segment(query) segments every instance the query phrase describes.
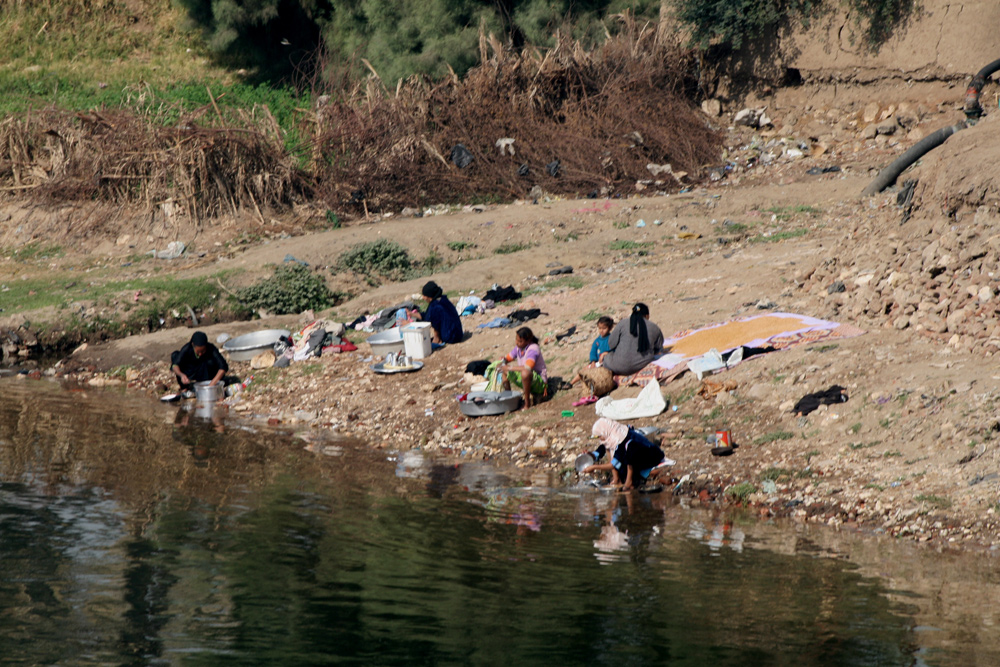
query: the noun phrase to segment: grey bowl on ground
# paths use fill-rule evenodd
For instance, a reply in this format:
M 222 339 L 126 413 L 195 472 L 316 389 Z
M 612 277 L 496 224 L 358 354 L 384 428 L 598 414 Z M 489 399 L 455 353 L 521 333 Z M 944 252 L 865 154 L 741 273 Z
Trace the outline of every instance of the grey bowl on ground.
M 227 340 L 223 345 L 223 349 L 229 356 L 230 360 L 237 361 L 249 361 L 262 352 L 273 348 L 274 343 L 281 337 L 290 335 L 289 330 L 277 329 L 270 329 L 243 335 Z
M 380 332 L 366 339 L 369 344 L 374 355 L 383 357 L 389 353 L 399 353 L 404 351 L 404 342 L 401 330 L 397 327 Z
M 465 400 L 459 402 L 460 411 L 467 416 L 486 416 L 504 414 L 519 408 L 522 398 L 522 393 L 517 391 L 504 391 L 502 392 L 469 392 Z M 483 399 L 479 403 L 475 399 Z

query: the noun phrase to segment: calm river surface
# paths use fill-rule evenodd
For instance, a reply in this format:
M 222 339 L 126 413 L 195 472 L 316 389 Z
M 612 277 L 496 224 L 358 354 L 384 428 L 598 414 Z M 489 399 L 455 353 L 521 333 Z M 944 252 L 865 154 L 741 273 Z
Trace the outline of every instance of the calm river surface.
M 845 536 L 824 528 L 759 523 L 683 507 L 667 494 L 626 497 L 519 487 L 484 464 L 440 465 L 411 452 L 402 457 L 345 441 L 307 442 L 292 433 L 251 429 L 138 397 L 100 391 L 67 391 L 52 382 L 0 379 L 0 665 L 309 665 L 330 664 L 389 665 L 954 665 L 1000 665 L 1000 569 L 993 555 L 947 555 L 874 537 Z

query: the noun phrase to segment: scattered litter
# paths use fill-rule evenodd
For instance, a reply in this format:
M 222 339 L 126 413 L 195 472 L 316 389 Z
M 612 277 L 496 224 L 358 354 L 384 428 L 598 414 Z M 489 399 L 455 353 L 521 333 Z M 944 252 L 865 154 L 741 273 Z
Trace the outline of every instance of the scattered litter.
M 512 156 L 516 154 L 513 145 L 516 139 L 512 138 L 501 138 L 494 143 L 502 155 L 508 153 Z
M 180 257 L 184 252 L 186 247 L 184 243 L 179 241 L 174 241 L 167 244 L 166 249 L 160 251 L 152 250 L 148 253 L 157 259 L 171 260 Z
M 459 169 L 463 169 L 469 166 L 474 161 L 474 157 L 464 145 L 460 144 L 456 144 L 451 150 L 450 155 L 451 160 Z
M 841 168 L 838 166 L 830 166 L 828 167 L 815 167 L 808 169 L 806 173 L 809 175 L 817 175 L 829 173 L 833 173 L 840 172 Z
M 309 266 L 308 262 L 303 261 L 296 258 L 291 254 L 287 254 L 284 258 L 283 262 L 288 263 L 293 262 L 291 263 L 296 263 L 302 266 L 307 267 Z

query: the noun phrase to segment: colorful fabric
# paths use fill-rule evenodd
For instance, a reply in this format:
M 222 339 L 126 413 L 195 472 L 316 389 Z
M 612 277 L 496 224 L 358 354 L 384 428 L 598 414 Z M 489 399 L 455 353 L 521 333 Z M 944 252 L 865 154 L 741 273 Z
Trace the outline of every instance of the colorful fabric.
M 540 376 L 537 372 L 531 371 L 532 375 L 530 392 L 537 395 L 544 395 L 547 390 L 547 381 Z M 511 386 L 523 390 L 522 371 L 507 371 L 507 377 Z
M 538 344 L 534 343 L 526 346 L 523 350 L 515 346 L 507 356 L 507 361 L 516 363 L 518 365 L 524 365 L 533 369 L 543 380 L 547 381 L 547 369 L 540 348 Z
M 778 349 L 785 349 L 793 345 L 804 344 L 832 337 L 844 338 L 862 335 L 864 331 L 852 326 L 791 313 L 767 313 L 711 325 L 698 329 L 679 332 L 664 342 L 664 347 L 669 348 L 669 352 L 653 363 L 668 370 L 684 364 L 689 360 L 702 356 L 714 348 L 723 355 L 739 347 L 764 347 L 769 345 Z
M 498 360 L 489 364 L 489 365 L 484 372 L 484 376 L 487 381 L 485 391 L 492 392 L 497 392 L 502 391 L 503 378 L 501 373 L 499 371 L 499 367 L 503 362 Z

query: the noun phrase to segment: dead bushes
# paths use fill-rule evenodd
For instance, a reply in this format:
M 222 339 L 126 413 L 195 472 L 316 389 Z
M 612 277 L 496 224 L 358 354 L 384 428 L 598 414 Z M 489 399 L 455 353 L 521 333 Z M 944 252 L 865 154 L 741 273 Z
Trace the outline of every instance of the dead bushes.
M 32 197 L 44 203 L 84 202 L 91 201 L 122 205 L 161 206 L 200 220 L 243 210 L 284 209 L 306 190 L 305 179 L 280 141 L 277 126 L 266 112 L 262 122 L 246 114 L 244 129 L 199 127 L 191 120 L 169 127 L 160 126 L 152 119 L 122 110 L 74 114 L 51 109 L 7 119 L 0 125 L 0 190 Z
M 536 184 L 550 193 L 578 195 L 635 192 L 656 180 L 655 189 L 678 189 L 678 172 L 696 173 L 717 158 L 722 140 L 689 101 L 691 55 L 674 42 L 624 16 L 621 32 L 592 53 L 565 39 L 551 51 L 513 53 L 492 37 L 481 39 L 482 63 L 460 80 L 456 76 L 436 84 L 414 77 L 388 92 L 374 76 L 345 99 L 326 101 L 316 109 L 318 192 L 331 207 L 378 210 L 418 204 L 526 196 Z M 472 162 L 463 168 L 454 164 L 463 152 L 453 150 L 459 143 L 471 154 Z

